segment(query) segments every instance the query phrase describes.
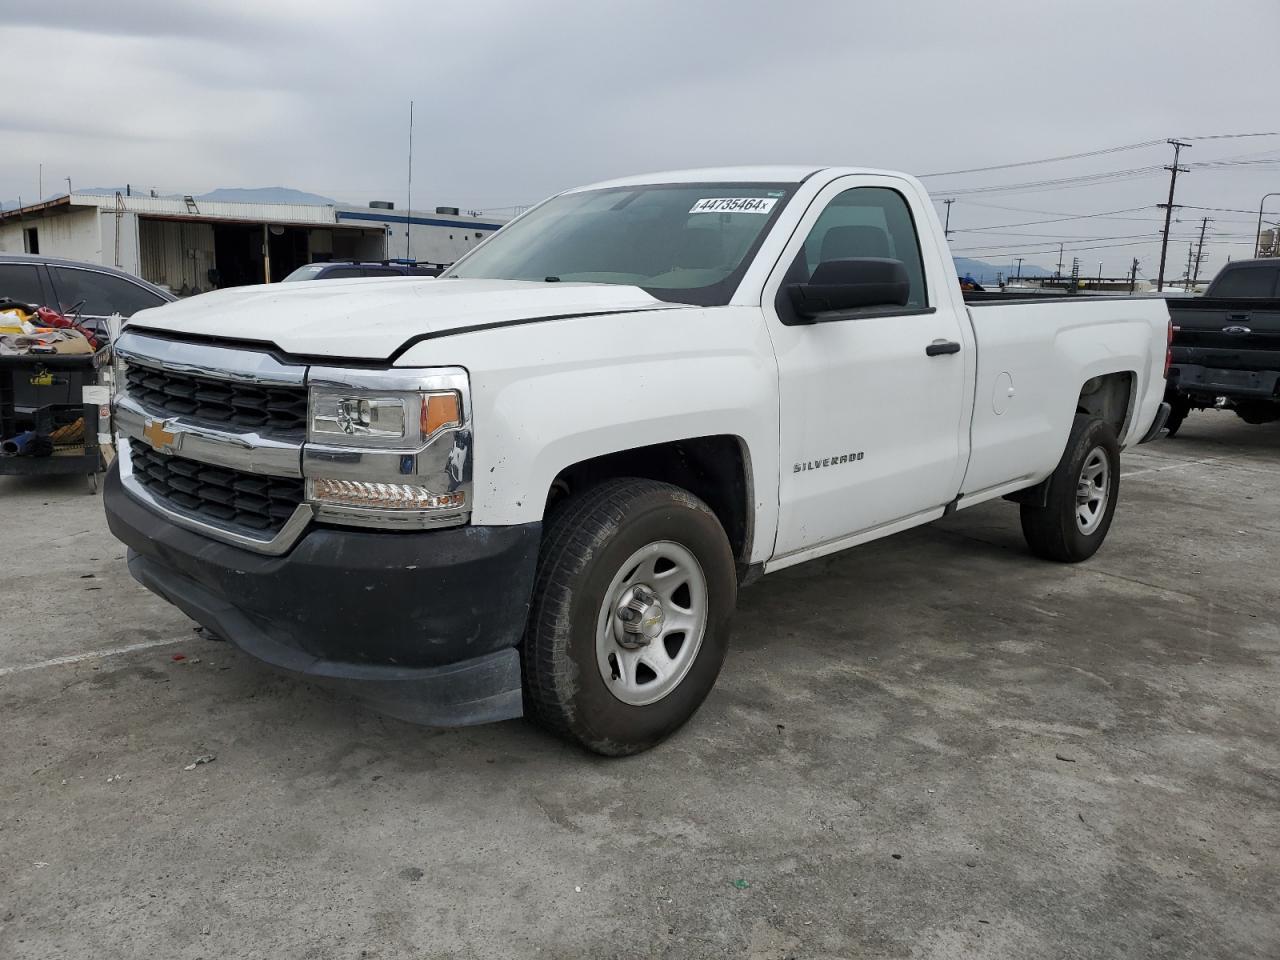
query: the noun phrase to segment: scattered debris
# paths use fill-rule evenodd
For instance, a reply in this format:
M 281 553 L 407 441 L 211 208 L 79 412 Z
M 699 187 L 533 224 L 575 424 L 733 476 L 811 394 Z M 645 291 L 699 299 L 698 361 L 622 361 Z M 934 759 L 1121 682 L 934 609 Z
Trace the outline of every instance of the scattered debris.
M 1060 752 L 1055 754 L 1055 758 L 1060 761 L 1073 763 L 1076 762 L 1075 758 L 1064 754 Z
M 171 659 L 176 662 L 182 661 L 186 659 L 186 655 L 181 653 L 177 653 L 172 655 Z
M 575 885 L 575 892 L 577 893 L 581 893 L 583 888 L 579 885 Z
M 990 920 L 980 919 L 977 922 L 981 924 L 990 924 Z
M 417 867 L 406 867 L 399 871 L 399 876 L 411 882 L 416 882 L 422 879 L 425 874 L 421 868 Z
M 785 725 L 780 723 L 779 722 L 776 726 L 777 730 L 780 731 L 785 730 Z
M 669 897 L 657 897 L 656 900 L 661 903 L 668 904 L 673 903 L 673 898 Z
M 745 879 L 740 878 L 733 881 L 733 886 L 738 889 L 749 889 L 750 885 Z
M 196 757 L 193 762 L 183 767 L 184 771 L 194 770 L 199 765 L 204 765 L 213 762 L 217 757 L 212 754 L 205 754 Z
M 965 862 L 965 866 L 969 868 L 976 868 L 976 861 L 969 860 Z
M 96 575 L 92 573 L 80 575 L 80 579 L 95 579 Z
M 32 863 L 36 869 L 42 869 L 50 865 L 48 862 L 36 861 Z
M 118 782 L 123 781 L 123 775 L 116 774 L 118 775 L 109 776 L 106 780 L 107 783 Z
M 904 859 L 901 853 L 895 853 L 891 855 L 893 859 L 898 860 Z

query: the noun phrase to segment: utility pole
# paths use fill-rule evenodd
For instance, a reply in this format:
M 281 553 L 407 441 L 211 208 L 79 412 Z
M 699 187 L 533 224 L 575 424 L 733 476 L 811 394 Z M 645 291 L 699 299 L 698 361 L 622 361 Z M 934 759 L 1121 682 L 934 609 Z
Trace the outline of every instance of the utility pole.
M 1183 147 L 1190 148 L 1191 144 L 1186 142 L 1171 139 L 1166 142 L 1174 147 L 1173 165 L 1164 168 L 1171 172 L 1167 204 L 1156 205 L 1165 209 L 1165 221 L 1162 239 L 1160 263 L 1157 280 L 1157 291 L 1163 290 L 1167 248 L 1172 214 L 1176 179 L 1178 172 L 1189 172 L 1189 168 L 1179 166 L 1178 162 L 1180 151 Z
M 1063 250 L 1064 244 L 1060 242 L 1059 256 L 1057 264 L 1057 270 L 1055 274 L 1055 278 L 1060 278 L 1062 273 L 1063 259 Z
M 1017 257 L 1016 259 L 1017 267 L 1015 280 L 1020 281 L 1020 272 L 1021 264 L 1024 258 L 1022 257 Z
M 1138 258 L 1134 257 L 1132 261 L 1129 280 L 1129 293 L 1132 294 L 1136 291 L 1136 275 L 1139 263 Z
M 1211 218 L 1203 217 L 1202 222 L 1198 245 L 1197 244 L 1192 283 L 1193 287 L 1197 281 L 1202 260 L 1204 239 L 1208 221 L 1211 222 Z
M 1190 293 L 1191 267 L 1193 259 L 1194 243 L 1188 243 L 1188 254 L 1187 263 L 1184 275 L 1184 290 Z
M 942 201 L 946 206 L 944 229 L 944 239 L 949 237 L 950 232 L 949 225 L 951 206 L 954 202 L 954 199 L 946 199 Z

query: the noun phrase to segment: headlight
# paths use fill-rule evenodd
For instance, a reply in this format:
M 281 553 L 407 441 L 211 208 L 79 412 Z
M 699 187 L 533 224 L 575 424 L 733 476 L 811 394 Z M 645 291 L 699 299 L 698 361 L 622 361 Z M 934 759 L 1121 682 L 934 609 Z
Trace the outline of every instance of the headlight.
M 466 372 L 458 368 L 377 371 L 310 368 L 309 425 L 302 470 L 307 480 L 307 495 L 321 520 L 372 526 L 423 527 L 464 522 L 470 509 L 471 477 L 471 445 L 469 392 Z
M 326 387 L 312 389 L 311 403 L 310 439 L 337 445 L 410 447 L 429 441 L 445 429 L 461 427 L 463 421 L 461 396 L 457 390 L 406 393 L 387 395 Z

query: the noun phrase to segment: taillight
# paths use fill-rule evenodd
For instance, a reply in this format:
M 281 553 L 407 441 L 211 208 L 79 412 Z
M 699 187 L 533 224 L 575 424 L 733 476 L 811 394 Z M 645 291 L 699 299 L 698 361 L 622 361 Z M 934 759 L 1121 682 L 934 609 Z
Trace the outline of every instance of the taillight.
M 1172 344 L 1176 328 L 1170 320 L 1167 329 L 1167 337 L 1166 358 L 1164 368 L 1164 375 L 1167 380 L 1172 364 Z

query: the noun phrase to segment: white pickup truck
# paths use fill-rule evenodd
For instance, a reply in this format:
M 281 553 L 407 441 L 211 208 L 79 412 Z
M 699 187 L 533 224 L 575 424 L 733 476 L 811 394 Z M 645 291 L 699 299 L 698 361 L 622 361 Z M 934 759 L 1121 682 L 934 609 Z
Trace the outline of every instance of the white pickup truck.
M 1002 497 L 1018 501 L 1030 551 L 1053 561 L 1083 561 L 1106 538 L 1118 497 L 1120 449 L 1152 438 L 1163 424 L 1169 319 L 1163 300 L 1091 298 L 965 305 L 939 224 L 922 185 L 908 175 L 859 169 L 762 167 L 676 172 L 607 182 L 558 194 L 507 225 L 438 279 L 345 280 L 220 291 L 136 314 L 117 345 L 119 458 L 104 495 L 111 530 L 128 545 L 132 575 L 200 623 L 263 660 L 315 680 L 336 682 L 388 713 L 428 724 L 470 724 L 526 714 L 600 754 L 629 754 L 657 744 L 693 715 L 722 669 L 738 587 L 756 577 Z

